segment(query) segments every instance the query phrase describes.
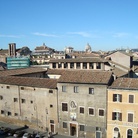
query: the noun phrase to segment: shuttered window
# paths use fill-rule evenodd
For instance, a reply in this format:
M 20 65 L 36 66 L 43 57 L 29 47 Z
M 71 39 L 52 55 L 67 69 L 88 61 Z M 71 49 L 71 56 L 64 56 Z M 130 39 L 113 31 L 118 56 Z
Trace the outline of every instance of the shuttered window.
M 128 113 L 128 122 L 133 122 L 133 113 Z
M 129 95 L 129 103 L 134 103 L 134 95 Z

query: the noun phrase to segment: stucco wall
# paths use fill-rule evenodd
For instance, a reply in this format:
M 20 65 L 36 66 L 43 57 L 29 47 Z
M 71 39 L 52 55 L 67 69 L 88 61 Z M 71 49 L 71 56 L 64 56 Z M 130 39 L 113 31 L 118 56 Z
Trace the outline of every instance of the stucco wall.
M 78 131 L 76 135 L 79 137 L 83 136 L 86 131 L 86 137 L 95 137 L 96 126 L 101 128 L 103 138 L 107 135 L 105 135 L 106 125 L 106 87 L 105 85 L 101 85 L 83 84 L 74 84 L 62 83 L 58 83 L 59 101 L 59 118 L 60 122 L 59 127 L 59 133 L 60 133 L 64 135 L 70 135 L 70 123 L 76 124 L 77 128 L 77 132 Z M 62 111 L 62 103 L 68 103 L 68 112 Z M 76 113 L 76 121 L 74 121 L 70 118 L 71 112 Z M 88 113 L 90 106 L 92 109 L 93 107 L 95 111 L 94 115 L 89 115 Z M 104 109 L 105 115 L 103 116 L 99 116 L 98 113 L 99 109 Z M 71 103 L 71 101 L 75 101 L 76 105 L 77 105 L 76 109 L 72 109 L 70 105 Z M 82 125 L 80 124 L 85 125 L 85 131 L 83 132 L 79 130 L 79 125 Z M 73 90 L 74 86 L 78 86 L 79 88 L 78 93 L 74 93 Z M 81 114 L 79 111 L 79 107 L 84 107 L 84 114 Z M 89 94 L 89 88 L 94 88 L 94 94 Z M 68 125 L 67 129 L 63 128 L 63 122 L 67 122 L 68 124 Z M 62 92 L 62 87 L 63 85 L 66 86 L 66 92 Z

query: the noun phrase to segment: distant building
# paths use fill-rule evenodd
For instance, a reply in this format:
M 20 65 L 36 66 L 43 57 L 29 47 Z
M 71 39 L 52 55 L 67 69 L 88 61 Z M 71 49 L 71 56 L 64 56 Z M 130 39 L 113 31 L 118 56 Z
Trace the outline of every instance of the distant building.
M 22 68 L 26 68 L 30 66 L 30 58 L 28 57 L 7 57 L 7 69 L 13 69 Z
M 42 46 L 37 46 L 33 52 L 32 54 L 35 55 L 49 55 L 53 53 L 54 53 L 55 50 L 45 45 L 45 44 L 44 42 Z
M 89 53 L 92 52 L 91 46 L 89 44 L 88 42 L 85 48 L 85 52 Z
M 66 55 L 67 54 L 72 53 L 74 48 L 72 47 L 66 47 L 65 50 Z

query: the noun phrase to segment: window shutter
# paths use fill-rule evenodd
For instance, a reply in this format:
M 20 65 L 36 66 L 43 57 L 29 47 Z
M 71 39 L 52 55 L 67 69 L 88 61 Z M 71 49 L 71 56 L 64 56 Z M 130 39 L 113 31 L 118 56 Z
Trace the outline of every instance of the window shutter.
M 112 112 L 112 120 L 115 120 L 115 114 L 116 113 Z
M 116 100 L 116 96 L 117 95 L 113 94 L 113 99 L 114 103 Z
M 122 113 L 119 113 L 119 121 L 122 121 Z
M 122 102 L 122 95 L 120 93 L 120 102 Z

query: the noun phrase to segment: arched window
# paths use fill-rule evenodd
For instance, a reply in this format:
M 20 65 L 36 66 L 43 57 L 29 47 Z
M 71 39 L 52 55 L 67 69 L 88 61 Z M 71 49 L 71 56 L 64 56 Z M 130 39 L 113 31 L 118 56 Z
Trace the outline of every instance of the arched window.
M 128 129 L 127 132 L 127 138 L 133 138 L 133 131 L 130 129 Z
M 113 138 L 120 138 L 120 135 L 119 128 L 115 127 L 114 129 L 114 133 Z

